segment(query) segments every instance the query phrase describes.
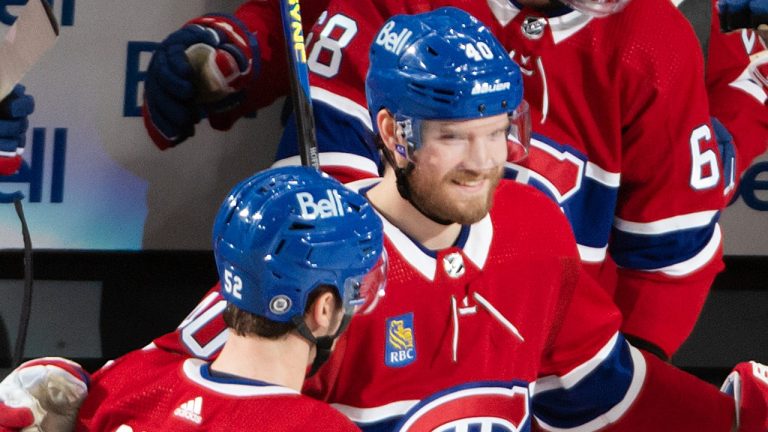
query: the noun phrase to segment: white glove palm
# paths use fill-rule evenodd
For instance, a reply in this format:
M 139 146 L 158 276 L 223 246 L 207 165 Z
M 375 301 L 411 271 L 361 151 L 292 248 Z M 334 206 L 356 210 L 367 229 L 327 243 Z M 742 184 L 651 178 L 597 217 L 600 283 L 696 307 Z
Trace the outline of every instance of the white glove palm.
M 24 363 L 8 375 L 0 384 L 0 431 L 45 432 L 61 432 L 73 430 L 76 417 L 80 405 L 87 395 L 88 374 L 77 364 L 63 358 L 43 358 Z

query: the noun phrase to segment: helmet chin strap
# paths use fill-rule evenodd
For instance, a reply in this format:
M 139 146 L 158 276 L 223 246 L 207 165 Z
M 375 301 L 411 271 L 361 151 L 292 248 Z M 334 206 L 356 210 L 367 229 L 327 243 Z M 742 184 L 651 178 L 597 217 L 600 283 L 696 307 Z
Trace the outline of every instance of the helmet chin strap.
M 382 151 L 386 160 L 393 168 L 395 172 L 397 189 L 401 197 L 410 203 L 415 208 L 426 217 L 436 223 L 446 226 L 455 223 L 454 221 L 448 220 L 435 215 L 429 212 L 424 209 L 412 199 L 411 189 L 409 183 L 409 177 L 415 167 L 414 163 L 409 160 L 407 165 L 405 168 L 401 168 L 396 165 L 394 156 L 386 147 L 382 145 Z
M 312 377 L 329 358 L 332 351 L 334 340 L 340 336 L 347 328 L 352 317 L 352 314 L 344 314 L 338 330 L 332 335 L 315 337 L 309 329 L 301 315 L 297 315 L 292 318 L 292 322 L 296 325 L 298 333 L 308 341 L 316 346 L 316 354 L 307 377 Z

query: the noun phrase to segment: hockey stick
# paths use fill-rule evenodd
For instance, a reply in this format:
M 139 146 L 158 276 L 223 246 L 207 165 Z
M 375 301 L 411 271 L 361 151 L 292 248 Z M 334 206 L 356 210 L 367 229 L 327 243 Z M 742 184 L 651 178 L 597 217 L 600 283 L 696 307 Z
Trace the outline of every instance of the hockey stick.
M 306 62 L 307 56 L 302 26 L 299 0 L 280 0 L 282 20 L 290 74 L 291 94 L 294 111 L 296 115 L 299 149 L 302 165 L 319 168 L 319 161 L 315 131 L 313 111 L 310 95 L 308 66 Z

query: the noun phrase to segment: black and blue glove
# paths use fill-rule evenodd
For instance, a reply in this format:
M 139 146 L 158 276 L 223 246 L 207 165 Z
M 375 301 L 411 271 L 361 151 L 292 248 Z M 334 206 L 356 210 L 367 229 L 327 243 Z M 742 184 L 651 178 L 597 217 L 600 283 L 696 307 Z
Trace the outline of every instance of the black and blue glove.
M 19 84 L 15 86 L 11 93 L 0 102 L 0 176 L 14 175 L 20 168 L 26 140 L 26 133 L 29 125 L 28 116 L 34 111 L 34 102 L 33 97 L 25 93 L 25 87 Z
M 191 21 L 162 41 L 151 59 L 146 76 L 142 111 L 145 125 L 154 143 L 162 150 L 174 146 L 194 135 L 194 127 L 205 114 L 214 115 L 234 108 L 244 99 L 245 88 L 257 77 L 260 54 L 255 36 L 235 17 L 227 15 L 207 15 Z
M 718 0 L 717 4 L 718 8 L 722 31 L 727 32 L 745 28 L 756 29 L 762 24 L 768 24 L 768 0 Z

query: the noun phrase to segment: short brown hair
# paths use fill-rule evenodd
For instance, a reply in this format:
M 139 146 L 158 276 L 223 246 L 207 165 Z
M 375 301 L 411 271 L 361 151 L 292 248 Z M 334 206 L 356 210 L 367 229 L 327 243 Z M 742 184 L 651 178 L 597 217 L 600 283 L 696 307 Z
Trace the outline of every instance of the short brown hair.
M 243 310 L 231 303 L 228 303 L 223 315 L 224 320 L 228 327 L 233 329 L 237 335 L 244 336 L 255 335 L 263 338 L 275 340 L 285 336 L 296 328 L 295 324 L 291 322 L 278 322 L 251 313 Z M 333 293 L 337 307 L 342 307 L 341 300 L 335 288 L 327 285 L 322 285 L 313 291 L 308 297 L 307 304 L 304 311 L 305 315 L 309 309 L 322 294 L 329 291 Z

